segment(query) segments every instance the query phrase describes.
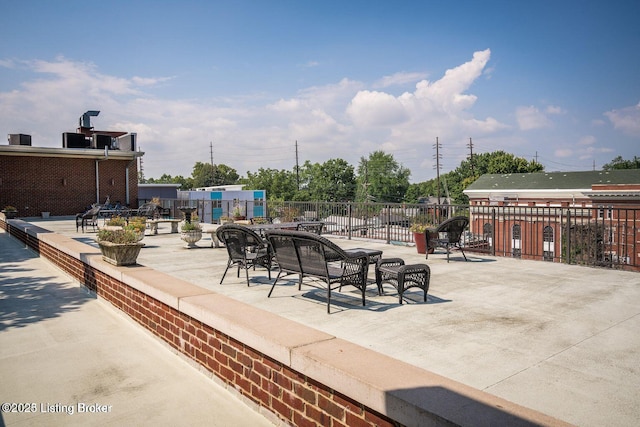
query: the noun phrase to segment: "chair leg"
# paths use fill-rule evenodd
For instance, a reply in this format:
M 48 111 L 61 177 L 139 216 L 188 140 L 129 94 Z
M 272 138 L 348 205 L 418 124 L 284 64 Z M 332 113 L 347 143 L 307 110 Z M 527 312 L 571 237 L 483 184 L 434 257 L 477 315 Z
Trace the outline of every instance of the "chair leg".
M 229 260 L 227 264 L 226 268 L 221 279 L 220 283 L 221 285 L 231 264 L 231 260 Z
M 463 250 L 459 245 L 458 247 L 463 255 L 463 256 L 466 262 L 467 261 L 468 261 L 466 256 Z
M 279 272 L 278 275 L 275 280 L 268 294 L 268 297 L 270 297 L 274 289 L 276 284 L 280 277 L 282 272 Z

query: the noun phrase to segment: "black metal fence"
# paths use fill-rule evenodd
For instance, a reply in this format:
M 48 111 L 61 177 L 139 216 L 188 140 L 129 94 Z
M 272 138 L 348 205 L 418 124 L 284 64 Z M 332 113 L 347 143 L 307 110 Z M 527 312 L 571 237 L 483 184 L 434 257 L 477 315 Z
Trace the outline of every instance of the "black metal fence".
M 640 209 L 606 208 L 593 208 L 564 206 L 442 205 L 316 202 L 265 202 L 266 217 L 284 222 L 298 220 L 325 221 L 324 233 L 356 238 L 363 238 L 379 240 L 392 244 L 414 244 L 414 235 L 410 226 L 417 223 L 428 223 L 435 226 L 448 218 L 460 215 L 470 217 L 469 227 L 463 235 L 462 242 L 465 252 L 544 261 L 635 270 L 640 271 Z M 180 217 L 179 207 L 185 202 L 178 200 L 162 200 L 163 207 L 169 210 L 171 216 Z M 192 201 L 193 206 L 197 207 L 201 218 L 205 218 L 203 201 Z

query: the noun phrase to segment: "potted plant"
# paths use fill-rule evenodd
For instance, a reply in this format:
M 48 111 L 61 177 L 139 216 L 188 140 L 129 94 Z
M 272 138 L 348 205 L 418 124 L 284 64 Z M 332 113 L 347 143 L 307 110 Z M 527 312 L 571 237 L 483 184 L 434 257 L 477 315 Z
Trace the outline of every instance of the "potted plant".
M 8 205 L 7 206 L 6 205 L 2 211 L 2 212 L 5 216 L 6 219 L 11 219 L 16 218 L 17 214 L 17 210 L 14 206 Z
M 190 221 L 185 220 L 181 225 L 181 231 L 180 236 L 182 240 L 186 242 L 186 248 L 193 248 L 198 247 L 194 244 L 202 238 L 202 228 L 199 222 L 198 215 L 193 214 Z
M 118 227 L 123 228 L 126 224 L 126 219 L 120 216 L 115 216 L 108 219 L 105 223 L 105 225 L 111 227 Z
M 131 265 L 135 264 L 141 248 L 144 246 L 144 243 L 139 242 L 138 237 L 133 230 L 118 229 L 116 225 L 99 229 L 96 240 L 101 250 L 103 260 L 117 266 Z
M 231 217 L 227 216 L 221 216 L 219 219 L 219 223 L 222 224 L 233 223 L 233 219 Z
M 123 226 L 123 230 L 130 230 L 134 232 L 138 237 L 138 241 L 142 240 L 145 236 L 146 224 L 147 217 L 130 217 L 127 224 Z
M 434 226 L 427 218 L 423 216 L 418 216 L 420 217 L 415 217 L 410 227 L 410 231 L 413 232 L 414 237 L 414 241 L 416 244 L 417 253 L 421 254 L 426 254 L 427 250 L 427 240 L 431 238 L 430 234 L 432 230 L 435 230 Z M 433 248 L 429 248 L 429 253 L 433 253 Z
M 236 203 L 232 211 L 232 216 L 234 220 L 245 220 L 246 218 L 244 214 L 244 210 L 242 205 L 240 203 Z

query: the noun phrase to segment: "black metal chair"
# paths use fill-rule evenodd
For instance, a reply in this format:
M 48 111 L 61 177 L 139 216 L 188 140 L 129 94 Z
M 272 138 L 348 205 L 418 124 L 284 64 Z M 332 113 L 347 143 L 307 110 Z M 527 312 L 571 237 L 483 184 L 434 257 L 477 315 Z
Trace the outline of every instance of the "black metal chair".
M 425 239 L 427 239 L 427 245 L 426 258 L 428 258 L 429 251 L 428 248 L 444 247 L 447 252 L 447 262 L 449 262 L 450 248 L 457 247 L 463 255 L 465 261 L 468 261 L 461 245 L 462 235 L 469 223 L 469 218 L 461 216 L 457 216 L 449 219 L 440 224 L 435 231 L 433 237 L 429 238 L 430 234 L 428 230 L 425 233 Z M 440 237 L 442 233 L 447 235 L 444 237 Z
M 324 227 L 324 223 L 322 222 L 315 221 L 311 222 L 300 222 L 297 226 L 297 230 L 300 231 L 305 231 L 313 233 L 319 235 L 321 235 Z
M 92 226 L 94 231 L 97 226 L 98 218 L 99 213 L 101 208 L 100 206 L 94 206 L 86 212 L 77 214 L 75 218 L 76 224 L 76 232 L 81 226 L 83 234 L 85 230 L 85 227 Z
M 229 257 L 226 269 L 221 279 L 220 284 L 222 284 L 228 270 L 233 265 L 237 265 L 237 277 L 239 277 L 241 267 L 245 270 L 247 285 L 249 287 L 249 279 L 248 270 L 252 267 L 255 271 L 255 266 L 260 266 L 267 269 L 269 279 L 271 279 L 272 253 L 268 243 L 263 240 L 256 232 L 244 226 L 236 224 L 226 224 L 219 227 L 216 232 L 217 237 L 226 247 Z
M 156 219 L 160 217 L 158 210 L 159 206 L 154 203 L 149 202 L 142 205 L 138 208 L 137 216 L 143 216 L 148 218 L 146 219 Z

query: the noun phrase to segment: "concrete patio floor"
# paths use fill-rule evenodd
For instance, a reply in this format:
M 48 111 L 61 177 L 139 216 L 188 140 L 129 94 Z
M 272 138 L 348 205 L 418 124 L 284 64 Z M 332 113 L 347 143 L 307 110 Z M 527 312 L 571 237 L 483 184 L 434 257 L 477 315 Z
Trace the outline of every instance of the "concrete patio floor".
M 375 284 L 367 291 L 367 305 L 363 308 L 356 290 L 346 288 L 332 295 L 331 315 L 326 313 L 326 290 L 305 285 L 300 292 L 292 280 L 276 286 L 271 298 L 266 298 L 272 283 L 263 268 L 250 272 L 250 287 L 246 285 L 244 272 L 237 279 L 235 270 L 228 273 L 223 285 L 219 283 L 227 261 L 226 248 L 212 248 L 208 234 L 198 244 L 198 249 L 186 249 L 178 234 L 169 234 L 169 224 L 160 224 L 158 235 L 146 236 L 138 263 L 161 271 L 355 343 L 576 425 L 587 426 L 635 426 L 640 415 L 640 274 L 535 261 L 527 261 L 467 253 L 468 263 L 456 252 L 448 264 L 442 251 L 426 259 L 412 247 L 391 245 L 367 240 L 333 239 L 342 248 L 364 247 L 382 249 L 384 257 L 401 257 L 408 263 L 428 263 L 432 273 L 427 304 L 423 303 L 421 290 L 412 289 L 401 306 L 393 286 L 385 286 L 386 295 L 378 296 Z M 73 218 L 32 219 L 42 227 L 95 246 L 95 232 L 77 233 Z

